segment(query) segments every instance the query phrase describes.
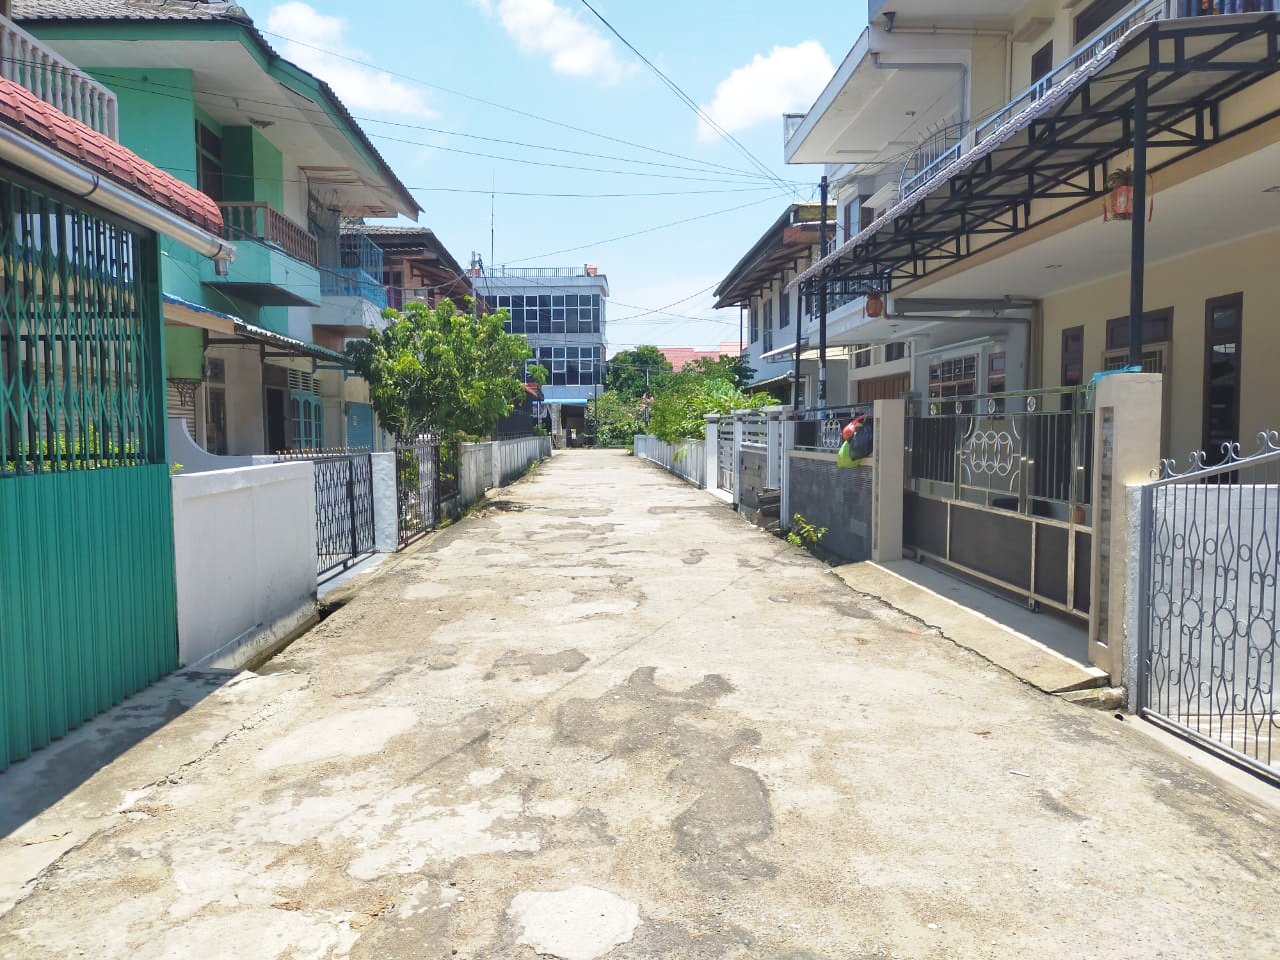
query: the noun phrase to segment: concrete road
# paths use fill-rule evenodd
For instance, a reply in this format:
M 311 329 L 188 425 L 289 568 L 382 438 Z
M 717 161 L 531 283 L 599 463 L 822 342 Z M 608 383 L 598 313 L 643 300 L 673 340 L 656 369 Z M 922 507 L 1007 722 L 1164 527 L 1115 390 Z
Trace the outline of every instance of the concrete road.
M 0 920 L 2 958 L 379 958 L 750 958 L 762 960 L 885 958 L 1274 958 L 1280 955 L 1280 822 L 1273 809 L 1218 785 L 1120 720 L 1052 699 L 846 587 L 817 561 L 746 524 L 707 495 L 621 453 L 564 453 L 470 518 L 386 566 L 360 596 L 254 677 L 190 677 L 195 707 L 174 699 L 172 720 L 2 842 L 0 868 L 43 866 L 34 882 L 11 884 L 15 904 Z M 30 811 L 63 763 L 84 762 L 95 744 L 93 729 L 0 778 L 12 809 Z

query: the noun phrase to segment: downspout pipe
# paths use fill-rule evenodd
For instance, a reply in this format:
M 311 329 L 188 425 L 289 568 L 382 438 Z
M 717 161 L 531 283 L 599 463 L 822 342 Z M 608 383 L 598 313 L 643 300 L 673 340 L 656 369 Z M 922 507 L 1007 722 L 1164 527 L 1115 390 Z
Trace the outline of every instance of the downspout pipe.
M 235 247 L 222 239 L 109 179 L 89 171 L 80 165 L 55 153 L 15 131 L 0 125 L 0 159 L 46 180 L 58 187 L 83 199 L 90 199 L 98 205 L 143 227 L 170 238 L 213 260 L 221 273 L 235 257 Z

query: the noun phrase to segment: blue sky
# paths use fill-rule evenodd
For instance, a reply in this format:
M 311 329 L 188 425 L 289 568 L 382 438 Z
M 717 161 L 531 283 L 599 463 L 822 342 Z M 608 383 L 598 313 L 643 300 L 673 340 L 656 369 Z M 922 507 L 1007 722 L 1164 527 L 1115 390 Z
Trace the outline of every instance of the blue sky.
M 608 333 L 611 352 L 639 344 L 713 346 L 738 337 L 738 311 L 711 311 L 711 289 L 792 198 L 711 130 L 595 19 L 580 0 L 369 0 L 358 7 L 336 0 L 241 0 L 277 50 L 331 82 L 422 207 L 423 217 L 464 265 L 474 249 L 490 260 L 490 186 L 496 187 L 496 263 L 526 266 L 598 265 L 609 277 L 613 299 Z M 781 113 L 806 109 L 865 24 L 865 4 L 819 0 L 809 4 L 591 0 L 598 11 L 775 175 L 811 200 L 820 169 L 782 164 Z M 520 115 L 513 109 L 666 152 L 657 153 Z M 463 151 L 619 172 L 575 170 L 466 155 Z M 688 218 L 701 218 L 614 242 L 603 241 Z M 627 194 L 632 196 L 568 197 L 502 195 L 507 194 Z M 485 142 L 476 136 L 515 141 L 523 146 Z M 625 319 L 661 307 L 668 312 Z

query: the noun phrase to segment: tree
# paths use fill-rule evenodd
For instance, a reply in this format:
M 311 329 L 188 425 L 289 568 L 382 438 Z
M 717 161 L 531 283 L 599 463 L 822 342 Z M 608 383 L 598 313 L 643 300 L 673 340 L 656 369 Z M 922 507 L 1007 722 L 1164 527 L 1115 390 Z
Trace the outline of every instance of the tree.
M 668 383 L 658 392 L 651 407 L 650 432 L 660 439 L 670 442 L 702 436 L 705 428 L 704 417 L 709 414 L 727 414 L 740 409 L 758 409 L 773 402 L 769 396 L 761 394 L 750 395 L 743 392 L 730 376 L 724 375 L 720 368 L 714 366 L 710 374 L 696 364 L 690 364 L 669 379 Z
M 647 393 L 652 394 L 672 372 L 672 365 L 656 346 L 644 345 L 631 350 L 618 353 L 606 365 L 605 388 L 617 392 L 624 402 L 635 402 Z
M 461 312 L 447 299 L 434 309 L 421 302 L 408 303 L 402 312 L 389 308 L 384 315 L 389 322 L 384 330 L 371 329 L 369 339 L 352 345 L 348 353 L 357 372 L 368 382 L 372 404 L 382 425 L 402 441 L 432 430 L 447 439 L 487 435 L 500 417 L 509 414 L 523 393 L 523 366 L 531 354 L 525 338 L 504 332 L 505 310 L 478 316 L 469 302 L 467 312 Z
M 603 447 L 631 446 L 635 434 L 645 432 L 644 413 L 643 405 L 639 401 L 627 403 L 617 391 L 606 391 L 594 398 L 587 408 L 588 421 L 595 435 L 597 445 Z
M 705 357 L 693 361 L 690 365 L 711 379 L 721 379 L 730 381 L 739 389 L 745 389 L 751 382 L 756 372 L 748 363 L 745 358 L 729 355 L 722 355 L 714 359 Z

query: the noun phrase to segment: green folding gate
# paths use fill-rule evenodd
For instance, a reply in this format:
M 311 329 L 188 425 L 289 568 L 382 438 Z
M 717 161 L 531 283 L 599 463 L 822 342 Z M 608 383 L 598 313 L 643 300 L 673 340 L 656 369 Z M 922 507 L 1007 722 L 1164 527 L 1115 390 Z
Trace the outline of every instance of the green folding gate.
M 15 175 L 0 176 L 0 770 L 176 668 L 177 652 L 171 491 L 164 445 L 164 382 L 156 238 Z

